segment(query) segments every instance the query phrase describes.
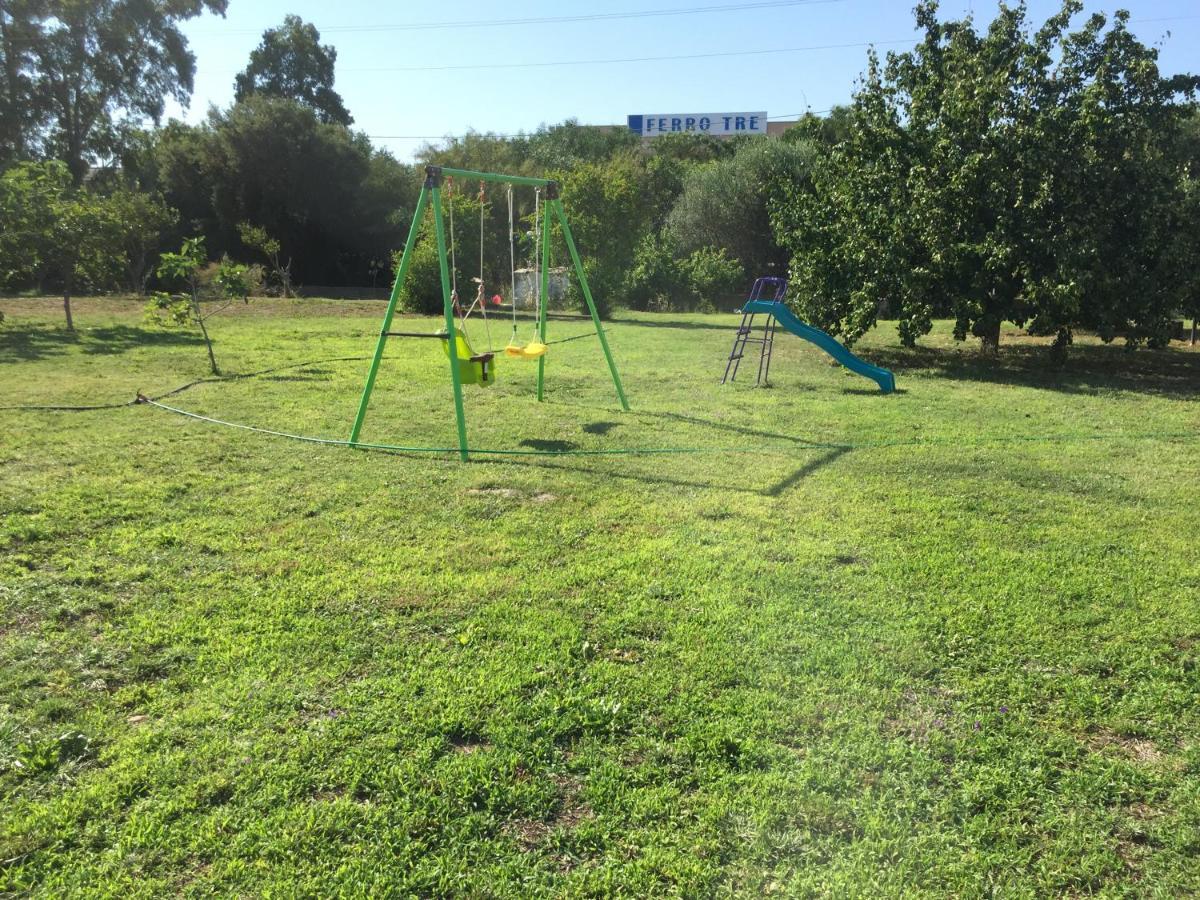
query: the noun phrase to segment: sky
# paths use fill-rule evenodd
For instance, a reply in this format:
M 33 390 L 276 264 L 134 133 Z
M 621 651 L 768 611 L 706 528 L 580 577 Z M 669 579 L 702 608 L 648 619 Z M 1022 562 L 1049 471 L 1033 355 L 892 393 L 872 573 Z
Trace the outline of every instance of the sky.
M 231 0 L 225 19 L 207 14 L 183 26 L 198 61 L 194 95 L 187 110 L 174 107 L 167 113 L 193 123 L 203 119 L 210 105 L 225 107 L 232 102 L 234 80 L 265 31 L 293 13 L 318 26 L 323 42 L 337 48 L 336 86 L 361 131 L 405 162 L 425 143 L 472 130 L 509 134 L 574 118 L 585 124 L 624 124 L 629 114 L 766 111 L 772 119 L 790 119 L 807 110 L 819 112 L 849 100 L 872 43 L 883 51 L 905 49 L 915 43 L 911 0 L 525 0 L 499 4 L 485 0 L 441 0 L 437 3 L 383 3 L 373 0 Z M 1084 0 L 1087 12 L 1129 9 L 1138 37 L 1161 48 L 1160 66 L 1165 74 L 1200 70 L 1200 7 L 1195 0 Z M 942 0 L 943 19 L 971 12 L 979 22 L 991 21 L 995 0 Z M 1032 20 L 1039 23 L 1060 6 L 1058 0 L 1028 0 Z M 502 25 L 473 23 L 547 18 L 561 21 Z

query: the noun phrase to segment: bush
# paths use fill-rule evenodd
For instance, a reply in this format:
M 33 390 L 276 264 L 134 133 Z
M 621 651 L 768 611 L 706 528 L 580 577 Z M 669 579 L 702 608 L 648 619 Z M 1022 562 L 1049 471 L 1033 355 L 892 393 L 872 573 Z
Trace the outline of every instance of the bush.
M 634 263 L 628 275 L 626 289 L 630 307 L 638 310 L 683 312 L 699 310 L 712 312 L 719 300 L 736 291 L 743 278 L 741 265 L 722 248 L 704 247 L 683 258 L 679 258 L 676 247 L 667 234 L 650 234 L 637 247 Z
M 400 293 L 399 308 L 405 312 L 439 316 L 444 310 L 439 261 L 435 241 L 431 236 L 419 241 L 414 249 L 413 257 Z M 398 270 L 403 252 L 398 250 L 394 255 L 394 267 Z
M 672 308 L 684 282 L 684 276 L 677 261 L 674 245 L 661 234 L 651 233 L 644 238 L 635 251 L 634 262 L 628 274 L 626 285 L 627 298 L 631 308 L 637 310 L 663 310 Z
M 707 312 L 714 311 L 717 301 L 736 291 L 743 278 L 742 265 L 722 248 L 705 247 L 697 250 L 680 263 L 680 269 L 686 278 L 687 284 L 695 303 L 695 307 Z
M 615 300 L 622 298 L 625 279 L 625 273 L 620 266 L 613 265 L 594 258 L 583 261 L 584 270 L 596 309 L 598 316 L 603 319 L 609 317 Z M 584 314 L 590 313 L 578 279 L 573 269 L 567 292 L 567 302 L 569 306 Z

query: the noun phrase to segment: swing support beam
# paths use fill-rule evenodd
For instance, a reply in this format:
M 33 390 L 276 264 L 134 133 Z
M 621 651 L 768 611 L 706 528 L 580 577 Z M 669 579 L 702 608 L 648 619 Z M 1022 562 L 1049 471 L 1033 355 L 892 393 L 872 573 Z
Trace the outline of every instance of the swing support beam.
M 542 223 L 541 302 L 537 327 L 542 344 L 547 341 L 547 302 L 551 261 L 551 212 L 558 222 L 622 407 L 627 412 L 630 408 L 605 332 L 600 321 L 576 244 L 554 180 L 488 173 L 427 165 L 426 174 L 366 379 L 349 440 L 351 447 L 357 446 L 388 338 L 392 336 L 436 337 L 390 331 L 402 289 L 411 266 L 415 248 L 427 209 L 432 206 L 444 310 L 460 459 L 467 462 L 470 454 L 463 397 L 458 341 L 454 339 L 455 324 L 442 198 L 442 180 L 447 177 L 520 186 L 540 187 L 546 189 L 547 207 Z M 544 401 L 546 356 L 538 358 L 537 401 Z

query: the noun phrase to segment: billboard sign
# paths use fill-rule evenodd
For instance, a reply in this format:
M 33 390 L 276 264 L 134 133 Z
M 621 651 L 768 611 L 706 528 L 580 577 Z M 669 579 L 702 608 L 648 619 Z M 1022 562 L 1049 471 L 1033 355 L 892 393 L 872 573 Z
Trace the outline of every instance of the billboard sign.
M 767 113 L 763 111 L 729 113 L 647 114 L 628 115 L 628 129 L 648 139 L 672 133 L 697 133 L 715 136 L 752 135 L 767 135 Z

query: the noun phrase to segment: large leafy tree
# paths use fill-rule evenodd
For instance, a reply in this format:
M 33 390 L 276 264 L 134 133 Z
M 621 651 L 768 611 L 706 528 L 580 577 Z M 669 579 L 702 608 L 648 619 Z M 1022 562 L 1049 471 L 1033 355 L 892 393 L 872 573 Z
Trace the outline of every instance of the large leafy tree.
M 334 89 L 335 67 L 337 52 L 333 46 L 321 44 L 319 30 L 296 15 L 287 15 L 282 26 L 266 31 L 260 44 L 252 53 L 247 68 L 237 76 L 235 85 L 237 101 L 256 95 L 294 100 L 315 110 L 321 121 L 349 126 L 353 121 L 340 96 Z
M 1200 339 L 1200 240 L 1196 239 L 1200 232 L 1200 106 L 1193 106 L 1179 137 L 1176 154 L 1181 185 L 1178 221 L 1172 232 L 1172 247 L 1180 294 L 1180 311 L 1192 319 L 1190 341 L 1194 346 Z
M 27 157 L 29 148 L 29 137 L 39 123 L 43 110 L 41 100 L 35 93 L 34 71 L 35 57 L 33 50 L 47 3 L 43 0 L 0 0 L 0 163 Z
M 46 164 L 23 163 L 10 167 L 0 177 L 0 249 L 0 286 L 11 288 L 33 287 L 41 291 L 49 277 L 53 256 L 50 244 L 57 204 L 69 186 L 69 175 L 62 163 Z
M 71 301 L 77 289 L 104 289 L 117 282 L 124 257 L 126 234 L 117 205 L 109 198 L 73 188 L 66 166 L 58 161 L 47 163 L 24 163 L 13 166 L 0 177 L 0 219 L 6 226 L 0 230 L 0 280 L 14 286 L 32 285 L 42 289 L 50 281 L 61 288 L 67 329 L 74 330 Z
M 34 148 L 65 161 L 75 184 L 81 183 L 93 160 L 115 155 L 127 130 L 146 119 L 160 120 L 168 96 L 186 104 L 192 90 L 196 62 L 178 25 L 206 10 L 223 15 L 228 0 L 14 0 L 0 6 L 4 34 L 6 104 L 26 114 L 6 121 L 5 139 L 9 154 L 20 155 Z
M 973 333 L 990 349 L 998 346 L 1001 323 L 1007 319 L 1058 336 L 1057 346 L 1065 347 L 1076 324 L 1096 327 L 1107 338 L 1122 330 L 1132 342 L 1161 339 L 1174 298 L 1165 236 L 1178 202 L 1179 178 L 1166 156 L 1184 108 L 1178 101 L 1197 86 L 1194 77 L 1162 78 L 1156 65 L 1157 51 L 1143 45 L 1127 30 L 1128 15 L 1091 16 L 1077 32 L 1070 25 L 1083 6 L 1071 0 L 1035 32 L 1030 29 L 1024 4 L 1005 6 L 983 34 L 969 21 L 941 22 L 935 0 L 923 0 L 915 11 L 922 38 L 914 50 L 880 60 L 873 54 L 851 111 L 849 133 L 814 169 L 814 190 L 798 190 L 774 211 L 776 231 L 790 252 L 803 314 L 852 341 L 873 325 L 883 303 L 899 317 L 901 338 L 909 343 L 930 329 L 934 314 L 952 314 L 959 339 Z
M 279 258 L 292 263 L 293 285 L 364 285 L 376 277 L 386 278 L 392 250 L 403 243 L 421 183 L 419 174 L 343 126 L 321 123 L 313 110 L 292 100 L 253 96 L 225 111 L 213 111 L 206 122 L 195 127 L 173 122 L 148 137 L 125 160 L 125 170 L 146 191 L 161 194 L 168 205 L 178 210 L 180 224 L 173 241 L 195 234 L 204 235 L 209 252 L 217 258 L 226 253 L 240 259 L 257 259 L 260 252 L 242 240 L 238 226 L 251 221 L 280 243 Z
M 211 117 L 203 147 L 202 164 L 205 181 L 210 188 L 218 240 L 213 248 L 242 252 L 237 230 L 240 223 L 253 221 L 281 243 L 281 255 L 295 260 L 295 277 L 303 283 L 334 284 L 362 283 L 373 260 L 385 260 L 393 247 L 402 242 L 407 218 L 411 216 L 420 182 L 388 155 L 373 150 L 368 139 L 339 125 L 321 123 L 314 111 L 294 101 L 255 96 Z

